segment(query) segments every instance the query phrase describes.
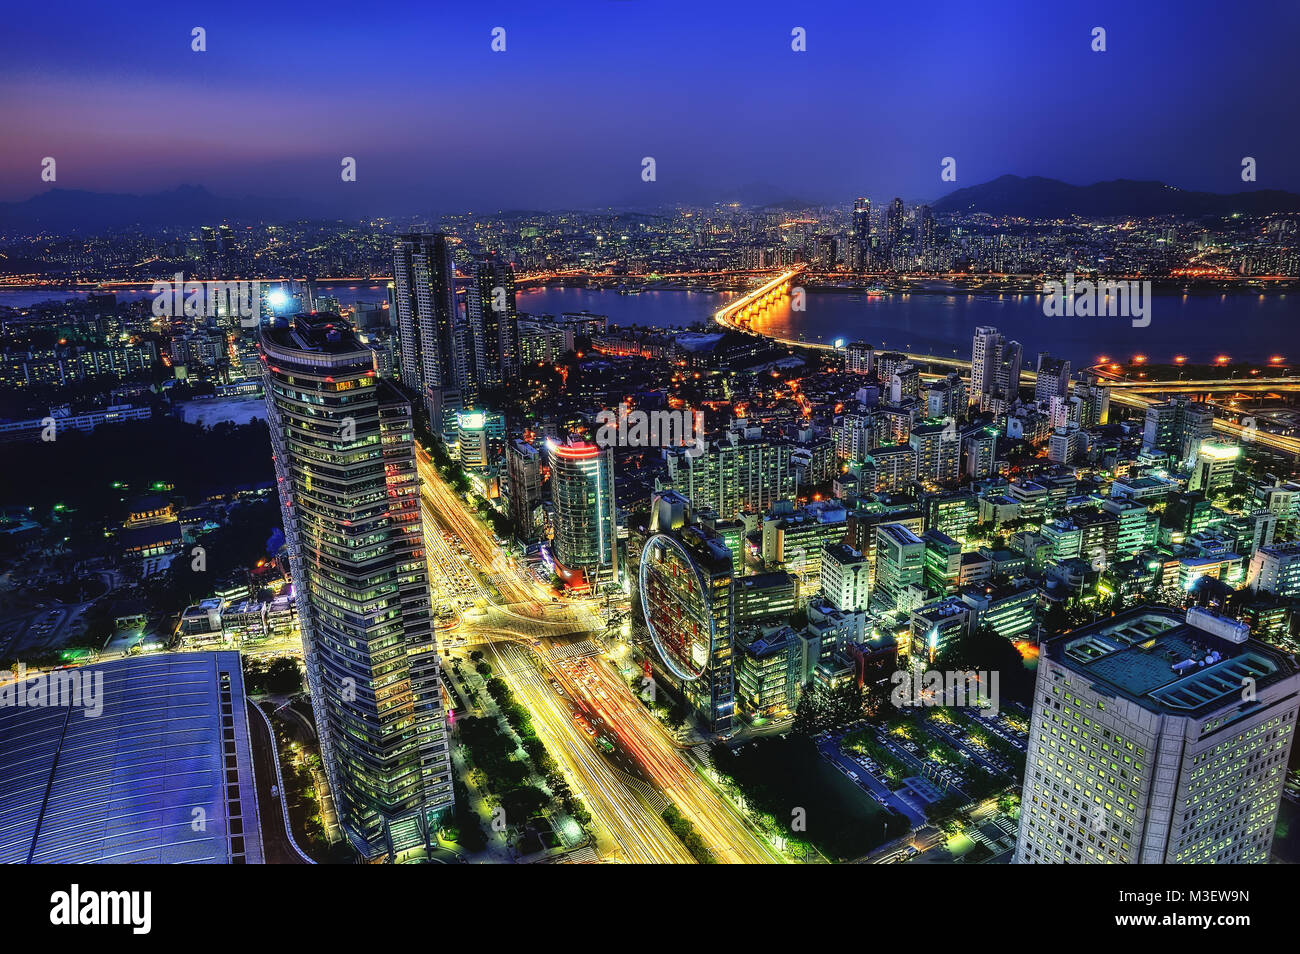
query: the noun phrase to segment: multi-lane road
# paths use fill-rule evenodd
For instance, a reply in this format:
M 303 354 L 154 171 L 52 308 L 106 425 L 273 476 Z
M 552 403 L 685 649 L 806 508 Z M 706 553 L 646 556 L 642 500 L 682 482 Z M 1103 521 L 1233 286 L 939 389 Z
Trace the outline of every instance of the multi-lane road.
M 452 643 L 462 646 L 486 646 L 498 673 L 532 715 L 537 732 L 592 815 L 598 851 L 605 860 L 650 863 L 688 863 L 694 860 L 660 817 L 661 807 L 671 802 L 696 829 L 716 860 L 733 863 L 776 863 L 785 860 L 706 777 L 629 688 L 588 637 L 604 632 L 597 600 L 555 601 L 552 592 L 506 557 L 489 530 L 468 511 L 465 503 L 441 477 L 422 449 L 417 453 L 432 587 L 439 606 L 460 616 Z M 597 724 L 611 751 L 599 747 L 592 726 Z

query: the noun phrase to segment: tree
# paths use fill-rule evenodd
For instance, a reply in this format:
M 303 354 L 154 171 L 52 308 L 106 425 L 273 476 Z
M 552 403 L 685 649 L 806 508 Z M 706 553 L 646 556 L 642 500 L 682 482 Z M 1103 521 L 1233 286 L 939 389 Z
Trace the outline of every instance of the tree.
M 793 726 L 793 732 L 797 735 L 808 737 L 822 731 L 824 722 L 824 705 L 821 688 L 815 683 L 810 682 L 802 688 L 797 704 Z

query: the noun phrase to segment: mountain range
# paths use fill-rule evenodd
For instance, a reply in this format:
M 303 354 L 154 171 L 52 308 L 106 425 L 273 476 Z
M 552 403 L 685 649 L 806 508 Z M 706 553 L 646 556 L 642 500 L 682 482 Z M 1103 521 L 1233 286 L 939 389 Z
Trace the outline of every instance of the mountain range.
M 1080 186 L 1045 177 L 1004 175 L 989 182 L 956 190 L 933 203 L 934 212 L 974 213 L 1042 219 L 1065 218 L 1077 215 L 1086 218 L 1144 217 L 1161 215 L 1202 216 L 1252 215 L 1300 211 L 1300 194 L 1276 190 L 1256 190 L 1227 194 L 1187 191 L 1161 182 L 1120 179 Z
M 1046 177 L 1005 175 L 983 184 L 958 189 L 932 203 L 933 210 L 942 213 L 973 213 L 1041 219 L 1080 217 L 1096 219 L 1172 215 L 1189 217 L 1300 212 L 1300 194 L 1276 190 L 1256 190 L 1227 194 L 1187 191 L 1161 182 L 1121 179 L 1079 186 Z M 0 203 L 0 230 L 24 233 L 91 234 L 134 227 L 168 227 L 185 228 L 222 223 L 274 223 L 326 215 L 300 200 L 218 196 L 202 186 L 186 185 L 152 194 L 107 193 L 55 188 L 21 201 Z M 737 187 L 728 199 L 775 209 L 791 209 L 818 204 L 791 198 L 768 184 Z
M 0 203 L 0 229 L 22 232 L 47 231 L 59 234 L 89 234 L 135 226 L 148 227 L 173 226 L 183 228 L 227 222 L 277 222 L 305 216 L 310 213 L 303 204 L 292 200 L 270 200 L 252 197 L 235 198 L 219 196 L 200 186 L 183 185 L 167 191 L 140 195 L 54 188 L 22 201 Z

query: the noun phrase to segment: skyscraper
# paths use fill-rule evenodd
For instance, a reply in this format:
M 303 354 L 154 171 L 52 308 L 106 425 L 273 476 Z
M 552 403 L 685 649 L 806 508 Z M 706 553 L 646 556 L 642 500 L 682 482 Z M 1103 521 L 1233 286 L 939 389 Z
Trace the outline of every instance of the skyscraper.
M 866 269 L 871 263 L 871 204 L 869 198 L 860 197 L 855 200 L 852 218 L 852 239 L 850 247 L 851 267 L 859 270 Z
M 1070 370 L 1071 365 L 1069 359 L 1057 359 L 1044 352 L 1040 352 L 1037 359 L 1034 401 L 1047 401 L 1053 397 L 1066 398 L 1069 394 Z
M 1292 657 L 1250 637 L 1247 625 L 1195 608 L 1182 612 L 1143 606 L 1046 641 L 1040 656 L 1030 732 L 1016 856 L 1017 863 L 1267 863 L 1300 701 L 1300 674 Z
M 467 352 L 466 330 L 461 319 L 456 298 L 454 265 L 447 237 L 442 234 L 410 234 L 399 237 L 394 247 L 394 288 L 393 295 L 400 360 L 400 380 L 405 387 L 430 404 L 431 417 L 445 406 L 444 393 L 453 389 L 467 391 L 474 384 Z M 472 407 L 472 395 L 461 394 L 461 398 Z M 435 430 L 440 426 L 431 420 Z
M 896 244 L 903 235 L 905 210 L 903 200 L 896 197 L 891 201 L 886 214 L 886 242 L 891 247 Z
M 517 321 L 514 275 L 510 264 L 492 255 L 474 263 L 467 295 L 466 312 L 472 350 L 472 364 L 475 381 L 480 387 L 500 388 L 518 366 Z
M 935 222 L 931 207 L 926 203 L 917 208 L 917 241 L 923 251 L 931 251 L 935 245 Z
M 618 578 L 617 531 L 612 453 L 609 449 L 589 444 L 548 442 L 548 455 L 550 459 L 552 500 L 555 508 L 555 533 L 552 552 L 561 579 L 570 586 L 591 586 L 603 579 Z
M 1000 360 L 1001 349 L 1005 340 L 994 326 L 980 326 L 975 329 L 972 348 L 970 400 L 972 404 L 979 404 L 983 395 L 991 390 L 997 361 Z
M 421 522 L 411 403 L 394 385 L 377 377 L 371 351 L 359 342 L 350 326 L 335 315 L 312 315 L 262 329 L 268 419 L 314 715 L 323 758 L 342 824 L 356 848 L 371 857 L 429 843 L 436 816 L 452 805 L 452 782 Z
M 1023 358 L 1023 348 L 1018 342 L 1006 340 L 995 327 L 981 326 L 976 328 L 972 348 L 970 401 L 986 410 L 994 400 L 1008 405 L 1016 399 L 1019 389 Z

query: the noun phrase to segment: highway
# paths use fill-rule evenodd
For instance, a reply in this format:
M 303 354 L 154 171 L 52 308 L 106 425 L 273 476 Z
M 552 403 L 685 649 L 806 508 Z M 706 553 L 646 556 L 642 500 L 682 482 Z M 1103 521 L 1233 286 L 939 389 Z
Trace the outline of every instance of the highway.
M 417 453 L 432 587 L 437 604 L 454 608 L 462 620 L 455 634 L 459 646 L 487 646 L 502 677 L 535 719 L 537 732 L 591 812 L 602 856 L 612 860 L 661 863 L 693 860 L 656 812 L 646 807 L 645 792 L 637 793 L 575 723 L 571 700 L 599 719 L 622 749 L 635 759 L 652 788 L 674 804 L 695 827 L 718 861 L 733 863 L 773 863 L 785 861 L 691 763 L 667 732 L 602 657 L 578 653 L 573 642 L 604 630 L 595 599 L 553 602 L 550 590 L 517 566 L 497 546 L 491 532 L 470 513 L 464 500 L 447 485 L 422 449 Z M 497 603 L 480 577 L 489 577 L 503 600 Z
M 621 744 L 633 753 L 661 790 L 694 825 L 720 862 L 747 864 L 780 863 L 784 860 L 697 771 L 686 762 L 687 758 L 643 704 L 631 694 L 626 684 L 601 657 L 592 657 L 573 664 L 562 674 L 565 688 L 583 700 L 616 734 Z
M 551 756 L 560 764 L 570 785 L 590 812 L 599 855 L 605 860 L 635 863 L 693 863 L 694 859 L 658 814 L 646 807 L 613 770 L 605 755 L 587 738 L 573 721 L 572 713 L 518 646 L 489 644 L 494 669 L 532 716 L 535 728 Z

